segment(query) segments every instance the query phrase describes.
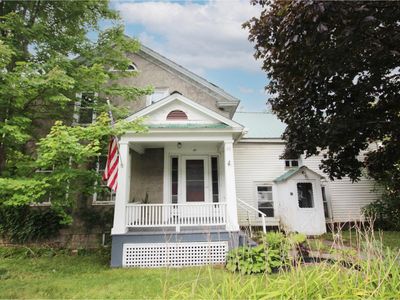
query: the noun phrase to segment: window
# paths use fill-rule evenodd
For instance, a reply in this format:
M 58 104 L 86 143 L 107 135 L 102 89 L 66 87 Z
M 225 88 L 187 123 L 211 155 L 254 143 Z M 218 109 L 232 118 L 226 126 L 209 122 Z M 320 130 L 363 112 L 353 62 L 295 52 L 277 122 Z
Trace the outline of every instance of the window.
M 212 200 L 214 203 L 218 203 L 219 201 L 219 192 L 218 167 L 218 158 L 216 157 L 212 157 L 211 159 L 212 185 Z
M 33 203 L 31 203 L 31 206 L 46 206 L 51 205 L 51 198 L 52 196 L 51 191 L 49 191 L 42 197 L 41 201 Z M 36 173 L 39 173 L 43 175 L 43 176 L 47 176 L 52 173 L 54 168 L 50 169 L 42 169 L 36 170 Z
M 129 72 L 138 71 L 138 69 L 136 65 L 132 62 L 131 65 L 130 63 L 126 70 L 127 71 Z M 108 70 L 111 72 L 119 72 L 123 70 L 118 70 L 113 67 L 112 67 Z
M 325 218 L 330 218 L 330 214 L 329 210 L 328 201 L 326 195 L 326 188 L 327 187 L 323 186 L 321 188 L 323 202 L 324 212 Z
M 300 209 L 301 208 L 314 208 L 313 195 L 312 183 L 308 182 L 298 182 L 297 185 L 298 201 Z
M 172 177 L 171 184 L 171 203 L 176 204 L 178 201 L 178 157 L 172 157 L 171 164 L 171 179 Z
M 147 105 L 150 105 L 168 96 L 169 94 L 169 90 L 166 88 L 155 88 L 153 94 L 147 96 Z
M 97 93 L 87 92 L 86 93 L 82 93 L 77 95 L 78 100 L 75 102 L 74 117 L 74 121 L 76 124 L 85 125 L 93 123 L 96 117 L 96 113 L 94 107 L 96 101 Z
M 180 110 L 173 110 L 168 114 L 166 119 L 169 120 L 187 120 L 188 118 L 185 112 L 184 112 Z
M 138 70 L 135 64 L 133 63 L 132 63 L 128 66 L 127 71 L 137 71 Z
M 272 186 L 268 185 L 260 185 L 258 186 L 257 187 L 257 192 L 258 210 L 266 214 L 267 217 L 274 217 L 274 210 L 273 199 Z M 259 217 L 261 217 L 261 214 L 259 214 Z
M 300 164 L 299 165 L 299 160 L 297 159 L 288 159 L 286 160 L 285 161 L 285 167 L 288 168 L 298 167 Z
M 114 203 L 115 201 L 115 192 L 108 188 L 106 182 L 101 179 L 100 178 L 100 182 L 96 182 L 95 185 L 96 191 L 93 195 L 93 204 L 107 204 Z M 96 164 L 96 169 L 97 173 L 101 176 L 103 175 L 106 164 L 107 158 L 107 156 L 103 155 L 102 155 L 98 157 Z

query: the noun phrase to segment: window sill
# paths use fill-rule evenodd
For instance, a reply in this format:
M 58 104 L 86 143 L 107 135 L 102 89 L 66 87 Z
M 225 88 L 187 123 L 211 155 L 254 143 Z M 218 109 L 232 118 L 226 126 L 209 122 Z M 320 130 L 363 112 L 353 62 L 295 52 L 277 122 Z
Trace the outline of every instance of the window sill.
M 106 206 L 115 205 L 115 201 L 94 201 L 93 200 L 92 205 L 97 206 Z
M 44 203 L 33 203 L 29 204 L 29 206 L 34 207 L 47 207 L 51 206 L 51 203 L 50 202 L 46 202 Z

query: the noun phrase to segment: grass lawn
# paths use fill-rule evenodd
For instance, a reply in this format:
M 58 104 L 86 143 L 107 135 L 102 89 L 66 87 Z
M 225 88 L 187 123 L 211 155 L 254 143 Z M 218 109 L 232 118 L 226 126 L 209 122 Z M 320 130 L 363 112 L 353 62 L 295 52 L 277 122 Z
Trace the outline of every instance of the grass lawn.
M 0 248 L 0 298 L 39 298 L 43 299 L 56 298 L 82 298 L 189 299 L 267 299 L 281 298 L 286 299 L 312 299 L 329 297 L 333 299 L 365 298 L 400 299 L 400 270 L 398 250 L 385 253 L 368 261 L 362 260 L 355 262 L 356 268 L 346 267 L 339 263 L 295 267 L 278 274 L 247 276 L 229 273 L 222 267 L 185 268 L 175 269 L 110 269 L 109 264 L 109 254 L 98 252 L 72 256 L 61 251 L 39 250 Z M 396 234 L 390 232 L 385 238 L 389 245 L 394 245 Z
M 196 281 L 205 281 L 208 277 L 207 268 L 159 269 L 110 269 L 104 256 L 96 254 L 92 254 L 84 256 L 57 255 L 52 257 L 26 258 L 3 258 L 0 262 L 0 272 L 6 273 L 0 276 L 0 298 L 171 298 L 174 290 L 183 284 L 190 284 Z M 225 271 L 220 269 L 212 269 L 212 275 L 215 280 L 225 275 Z
M 400 249 L 400 231 L 374 231 L 374 239 L 380 242 L 381 240 L 383 247 L 388 247 L 394 250 Z M 358 242 L 358 238 L 355 230 L 346 230 L 341 232 L 341 236 L 345 245 L 352 246 L 357 246 Z M 323 239 L 330 241 L 333 241 L 334 237 L 332 233 L 326 233 L 319 238 L 320 240 Z M 366 238 L 362 234 L 361 236 L 361 241 Z

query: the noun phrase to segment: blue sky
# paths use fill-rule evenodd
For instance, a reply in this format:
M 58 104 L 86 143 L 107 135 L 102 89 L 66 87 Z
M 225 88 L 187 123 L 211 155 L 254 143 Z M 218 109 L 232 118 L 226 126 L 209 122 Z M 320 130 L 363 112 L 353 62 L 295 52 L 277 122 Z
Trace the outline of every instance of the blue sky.
M 265 103 L 268 97 L 263 89 L 269 80 L 261 68 L 261 62 L 256 62 L 253 56 L 253 47 L 247 39 L 248 32 L 241 28 L 241 24 L 254 16 L 259 16 L 260 8 L 252 6 L 246 0 L 222 0 L 220 1 L 118 1 L 110 2 L 113 8 L 119 10 L 126 28 L 126 33 L 131 36 L 136 37 L 145 45 L 219 86 L 234 96 L 241 100 L 240 110 L 249 111 L 261 111 L 266 109 Z

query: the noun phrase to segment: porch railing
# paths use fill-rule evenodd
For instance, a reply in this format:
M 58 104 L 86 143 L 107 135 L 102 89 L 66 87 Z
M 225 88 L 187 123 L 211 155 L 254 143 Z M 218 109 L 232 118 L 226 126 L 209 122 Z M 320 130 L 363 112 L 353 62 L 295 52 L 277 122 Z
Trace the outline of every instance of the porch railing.
M 210 226 L 226 224 L 226 203 L 190 203 L 168 204 L 139 204 L 131 203 L 126 205 L 126 226 L 130 228 L 139 227 L 167 227 L 176 226 L 178 231 L 180 226 L 193 226 L 206 225 Z
M 247 212 L 247 218 L 249 222 L 250 236 L 252 236 L 253 235 L 251 227 L 252 227 L 251 224 L 250 211 L 255 212 L 262 217 L 262 229 L 265 234 L 266 232 L 266 214 L 262 212 L 258 209 L 252 206 L 238 198 L 237 199 L 238 206 Z

